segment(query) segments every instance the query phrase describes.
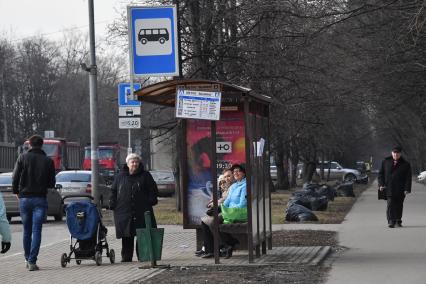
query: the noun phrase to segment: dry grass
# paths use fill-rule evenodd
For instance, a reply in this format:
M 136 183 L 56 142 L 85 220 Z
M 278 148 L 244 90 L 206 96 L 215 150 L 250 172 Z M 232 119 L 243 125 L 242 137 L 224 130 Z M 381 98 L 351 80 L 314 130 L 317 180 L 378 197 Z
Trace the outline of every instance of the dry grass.
M 154 213 L 158 224 L 167 225 L 182 225 L 183 223 L 183 213 L 176 210 L 176 202 L 174 197 L 170 197 L 166 198 L 159 198 L 159 202 L 158 203 L 154 208 Z

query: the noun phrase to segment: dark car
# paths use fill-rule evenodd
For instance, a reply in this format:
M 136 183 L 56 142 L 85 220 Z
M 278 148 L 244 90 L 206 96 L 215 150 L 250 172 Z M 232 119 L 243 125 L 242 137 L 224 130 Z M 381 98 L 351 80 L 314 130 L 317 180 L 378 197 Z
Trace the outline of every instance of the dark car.
M 72 195 L 84 195 L 91 196 L 92 192 L 91 175 L 91 170 L 69 170 L 59 172 L 56 176 L 56 187 L 60 193 L 62 197 Z M 100 200 L 101 207 L 106 207 L 111 194 L 111 190 L 109 185 L 101 174 L 98 178 L 99 201 Z M 73 201 L 87 199 L 83 197 L 69 197 L 64 200 L 65 204 L 66 205 Z
M 162 170 L 151 170 L 150 172 L 154 179 L 157 185 L 159 193 L 159 196 L 163 197 L 168 196 L 172 196 L 175 192 L 175 181 L 174 176 L 172 171 Z
M 20 216 L 19 203 L 18 199 L 12 191 L 12 173 L 11 172 L 7 173 L 0 173 L 0 191 L 2 192 L 3 198 L 5 202 L 7 219 L 11 221 L 12 217 Z M 61 221 L 63 217 L 63 205 L 61 196 L 59 192 L 54 188 L 49 188 L 47 196 L 48 205 L 47 216 L 54 216 L 55 221 Z

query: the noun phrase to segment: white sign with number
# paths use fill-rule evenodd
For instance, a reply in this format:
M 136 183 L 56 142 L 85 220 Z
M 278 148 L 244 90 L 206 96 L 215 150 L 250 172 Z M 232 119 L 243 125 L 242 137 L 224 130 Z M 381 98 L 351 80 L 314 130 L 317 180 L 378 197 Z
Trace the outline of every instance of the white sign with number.
M 131 129 L 140 128 L 141 126 L 141 118 L 139 117 L 119 117 L 119 128 L 122 129 Z
M 176 117 L 181 118 L 199 119 L 210 120 L 220 120 L 221 92 L 191 91 L 193 90 L 178 90 L 176 98 Z

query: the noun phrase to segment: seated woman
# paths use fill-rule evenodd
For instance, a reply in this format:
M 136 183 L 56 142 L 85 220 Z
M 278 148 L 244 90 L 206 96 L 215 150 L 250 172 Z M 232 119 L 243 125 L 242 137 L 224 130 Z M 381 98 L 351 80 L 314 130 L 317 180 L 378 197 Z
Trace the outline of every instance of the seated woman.
M 218 200 L 218 206 L 220 206 L 225 200 L 228 194 L 230 187 L 234 181 L 232 171 L 229 169 L 225 169 L 222 173 L 218 179 L 218 184 L 220 196 Z M 211 232 L 213 229 L 214 222 L 213 211 L 213 202 L 214 201 L 210 200 L 206 207 L 208 208 L 206 215 L 201 218 L 202 223 L 208 226 Z M 206 253 L 206 243 L 204 242 L 201 250 L 195 252 L 195 256 L 204 256 Z M 219 212 L 219 222 L 222 222 L 221 215 Z
M 236 182 L 231 185 L 228 191 L 228 194 L 226 198 L 223 203 L 223 206 L 230 208 L 247 208 L 247 193 L 246 186 L 245 169 L 240 165 L 236 164 L 230 168 L 236 181 Z M 202 256 L 204 258 L 210 258 L 214 256 L 213 251 L 213 235 L 208 225 L 202 222 L 202 226 L 203 236 L 204 240 L 205 252 Z M 221 233 L 221 238 L 222 242 L 225 246 L 223 251 L 226 257 L 227 258 L 231 257 L 234 246 L 239 242 L 229 234 L 225 233 Z M 223 223 L 223 218 L 219 219 L 220 223 Z

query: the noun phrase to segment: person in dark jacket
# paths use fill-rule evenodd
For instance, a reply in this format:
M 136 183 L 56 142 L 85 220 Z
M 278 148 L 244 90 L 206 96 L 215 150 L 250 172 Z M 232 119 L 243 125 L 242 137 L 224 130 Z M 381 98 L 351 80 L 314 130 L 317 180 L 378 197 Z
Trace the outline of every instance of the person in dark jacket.
M 31 272 L 40 268 L 36 264 L 41 242 L 42 225 L 45 219 L 48 204 L 46 199 L 48 188 L 54 188 L 55 184 L 55 170 L 53 161 L 48 157 L 45 152 L 41 149 L 43 144 L 43 138 L 38 135 L 34 135 L 29 138 L 30 150 L 26 153 L 19 156 L 15 165 L 12 177 L 12 185 L 13 193 L 18 195 L 19 199 L 20 214 L 24 228 L 23 233 L 23 243 L 25 256 L 27 267 Z
M 412 176 L 410 163 L 401 156 L 402 146 L 395 146 L 392 150 L 392 155 L 385 158 L 382 162 L 378 177 L 379 190 L 386 192 L 387 202 L 387 213 L 388 227 L 393 228 L 396 226 L 401 227 L 402 223 L 403 203 L 406 195 L 411 192 L 411 188 Z
M 149 171 L 145 171 L 141 162 L 141 159 L 139 155 L 133 153 L 126 156 L 126 164 L 115 179 L 112 186 L 111 191 L 110 207 L 114 212 L 114 217 L 116 233 L 116 237 L 122 240 L 122 251 L 121 249 L 122 262 L 131 262 L 133 257 L 136 229 L 145 227 L 144 213 L 148 210 L 151 214 L 151 219 L 152 227 L 156 229 L 156 222 L 153 210 L 153 206 L 157 204 L 158 189 L 154 180 Z M 138 254 L 137 248 L 136 253 Z

